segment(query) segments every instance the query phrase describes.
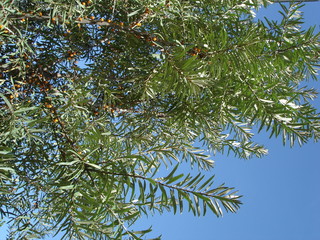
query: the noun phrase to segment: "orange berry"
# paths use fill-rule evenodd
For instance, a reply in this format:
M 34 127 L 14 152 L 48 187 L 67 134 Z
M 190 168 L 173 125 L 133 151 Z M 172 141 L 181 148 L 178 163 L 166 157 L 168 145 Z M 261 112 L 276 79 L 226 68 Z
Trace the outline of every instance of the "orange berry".
M 93 16 L 88 17 L 92 20 L 94 20 L 96 18 Z
M 137 27 L 141 27 L 142 24 L 140 22 L 136 24 Z
M 84 7 L 86 4 L 86 2 L 81 2 L 81 3 Z
M 154 37 L 153 36 L 152 41 L 157 41 L 157 39 L 158 38 Z
M 43 14 L 42 12 L 39 12 L 39 15 L 40 17 L 44 15 Z
M 108 18 L 107 22 L 110 23 L 113 21 L 109 19 Z
M 59 121 L 58 118 L 54 118 L 53 121 L 55 123 L 57 123 Z
M 102 22 L 106 20 L 104 18 L 100 18 L 100 22 L 101 20 Z
M 119 23 L 120 26 L 124 26 L 124 23 L 122 22 Z
M 200 49 L 196 47 L 195 46 L 194 51 L 195 51 L 199 53 L 201 52 L 201 49 Z

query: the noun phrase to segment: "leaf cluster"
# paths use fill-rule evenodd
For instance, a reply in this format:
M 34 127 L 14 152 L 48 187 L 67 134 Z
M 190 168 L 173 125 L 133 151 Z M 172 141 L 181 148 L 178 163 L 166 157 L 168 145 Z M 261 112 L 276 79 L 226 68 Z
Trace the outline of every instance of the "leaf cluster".
M 41 1 L 23 0 L 5 0 L 0 3 L 0 161 L 0 215 L 10 223 L 9 239 L 35 239 L 63 232 L 63 239 L 142 239 L 151 229 L 133 231 L 135 221 L 144 215 L 171 210 L 175 213 L 186 209 L 197 216 L 210 212 L 221 217 L 223 210 L 235 212 L 241 204 L 240 197 L 234 189 L 214 182 L 214 177 L 206 177 L 203 171 L 213 169 L 213 162 L 210 155 L 217 152 L 233 154 L 240 158 L 261 157 L 267 153 L 266 149 L 253 141 L 253 129 L 264 130 L 292 145 L 320 138 L 319 112 L 310 104 L 317 94 L 315 90 L 302 86 L 304 79 L 315 79 L 319 60 L 319 35 L 313 27 L 302 31 L 301 4 L 292 4 L 288 7 L 282 6 L 282 21 L 256 20 L 253 13 L 262 5 L 268 5 L 267 1 L 244 1 L 236 0 L 204 1 L 122 0 L 112 1 L 102 0 L 80 1 L 52 0 Z M 199 169 L 199 175 L 179 174 L 181 161 Z M 168 168 L 170 173 L 163 177 L 164 168 Z M 195 145 L 198 141 L 204 145 L 200 148 Z

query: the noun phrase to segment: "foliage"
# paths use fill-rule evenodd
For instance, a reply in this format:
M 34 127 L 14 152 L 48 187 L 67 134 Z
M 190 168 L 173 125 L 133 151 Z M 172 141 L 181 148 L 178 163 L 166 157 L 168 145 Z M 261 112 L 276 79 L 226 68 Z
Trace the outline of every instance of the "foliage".
M 314 28 L 302 31 L 300 26 L 303 20 L 299 11 L 301 4 L 292 4 L 281 11 L 283 21 L 257 21 L 253 12 L 268 1 L 251 0 L 187 1 L 171 0 L 102 0 L 82 1 L 50 0 L 2 0 L 0 16 L 0 75 L 0 140 L 1 216 L 11 224 L 8 239 L 33 239 L 60 232 L 64 232 L 64 239 L 140 239 L 151 230 L 131 231 L 134 221 L 145 214 L 168 210 L 181 211 L 186 207 L 196 215 L 205 214 L 208 209 L 218 216 L 225 210 L 235 212 L 241 203 L 236 191 L 223 185 L 216 185 L 213 177 L 206 178 L 202 170 L 211 170 L 213 162 L 203 149 L 213 152 L 231 153 L 240 158 L 260 157 L 267 153 L 266 149 L 252 141 L 252 128 L 269 131 L 271 136 L 282 136 L 284 142 L 304 144 L 308 139 L 319 139 L 319 115 L 309 102 L 317 96 L 315 90 L 300 86 L 305 79 L 315 78 L 319 55 L 319 34 L 314 33 Z M 179 173 L 180 162 L 188 162 L 201 170 L 197 176 Z M 161 176 L 163 167 L 169 169 L 166 177 Z M 194 146 L 197 141 L 203 144 L 204 149 Z

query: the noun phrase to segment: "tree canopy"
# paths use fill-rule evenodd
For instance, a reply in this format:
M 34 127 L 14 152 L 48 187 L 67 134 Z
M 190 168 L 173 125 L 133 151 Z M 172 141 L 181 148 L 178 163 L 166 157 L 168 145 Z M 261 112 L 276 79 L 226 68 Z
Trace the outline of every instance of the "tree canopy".
M 214 163 L 210 156 L 218 152 L 246 159 L 264 156 L 268 150 L 252 141 L 253 129 L 270 132 L 270 136 L 281 137 L 286 145 L 302 144 L 311 139 L 318 140 L 320 131 L 320 116 L 309 101 L 316 97 L 316 91 L 303 85 L 305 80 L 316 79 L 316 68 L 319 62 L 319 34 L 312 28 L 302 30 L 303 17 L 300 12 L 301 4 L 282 5 L 282 21 L 262 20 L 255 19 L 256 10 L 269 2 L 254 0 L 184 0 L 99 0 L 77 1 L 55 0 L 3 0 L 0 4 L 0 184 L 0 215 L 10 226 L 9 239 L 36 239 L 63 231 L 64 239 L 140 239 L 152 229 L 133 230 L 132 224 L 141 216 L 166 211 L 189 211 L 198 216 L 210 211 L 219 216 L 225 211 L 235 212 L 241 204 L 240 195 L 233 189 L 215 181 L 214 176 L 208 177 L 204 172 L 213 168 Z M 178 172 L 181 161 L 199 169 L 199 175 Z M 163 175 L 162 168 L 167 168 L 169 172 Z M 197 147 L 196 143 L 204 144 L 202 148 Z

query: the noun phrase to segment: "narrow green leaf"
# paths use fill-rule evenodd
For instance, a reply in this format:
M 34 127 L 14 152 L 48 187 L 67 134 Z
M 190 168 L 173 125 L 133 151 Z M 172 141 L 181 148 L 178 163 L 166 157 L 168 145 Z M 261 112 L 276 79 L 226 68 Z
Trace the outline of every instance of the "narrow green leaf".
M 180 174 L 176 176 L 168 179 L 168 182 L 167 180 L 166 184 L 170 184 L 178 180 L 184 176 L 184 174 Z
M 184 212 L 183 211 L 183 196 L 180 192 L 182 191 L 178 191 L 177 195 L 178 193 L 179 205 L 180 213 Z
M 137 10 L 135 11 L 134 11 L 128 14 L 127 16 L 130 17 L 135 15 L 139 13 L 140 11 L 141 10 Z
M 85 162 L 85 164 L 90 166 L 96 169 L 101 170 L 101 166 L 97 165 L 93 163 L 87 162 Z
M 12 105 L 8 99 L 1 93 L 0 92 L 0 97 L 4 100 L 11 112 L 13 112 L 13 108 Z
M 177 205 L 175 204 L 177 204 L 174 191 L 173 189 L 170 189 L 170 194 L 171 202 L 173 209 L 175 215 L 177 210 Z
M 74 189 L 75 186 L 73 185 L 69 185 L 65 186 L 60 186 L 59 188 L 62 190 L 67 190 Z
M 162 193 L 161 198 L 161 202 L 163 205 L 167 205 L 168 199 L 166 191 L 164 187 L 160 184 L 159 183 L 159 187 Z
M 63 162 L 57 163 L 57 165 L 68 166 L 75 165 L 75 164 L 80 162 L 80 160 L 76 159 L 76 160 L 69 162 Z

